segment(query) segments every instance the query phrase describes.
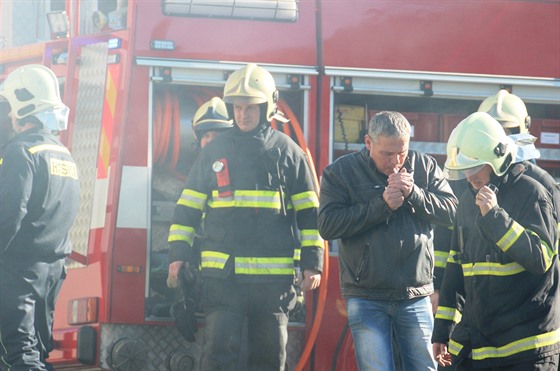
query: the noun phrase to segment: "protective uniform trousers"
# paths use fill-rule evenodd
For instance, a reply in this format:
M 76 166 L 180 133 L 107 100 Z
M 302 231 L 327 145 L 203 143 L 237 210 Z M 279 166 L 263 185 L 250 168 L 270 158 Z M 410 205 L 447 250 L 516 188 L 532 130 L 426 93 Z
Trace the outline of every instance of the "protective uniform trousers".
M 35 371 L 54 370 L 45 359 L 53 348 L 52 329 L 52 321 L 55 302 L 63 281 L 66 275 L 65 270 L 64 259 L 59 260 L 52 263 L 38 262 L 31 265 L 0 259 L 0 354 L 1 358 L 0 365 L 0 370 L 21 371 Z
M 293 285 L 286 283 L 238 283 L 233 279 L 205 278 L 203 293 L 203 304 L 206 316 L 205 339 L 204 353 L 202 359 L 201 370 L 226 370 L 237 371 L 241 369 L 252 371 L 273 370 L 284 370 L 286 363 L 286 348 L 281 344 L 286 344 L 287 338 L 288 311 L 293 309 L 297 300 Z M 246 364 L 244 359 L 240 359 L 242 345 L 240 341 L 243 330 L 244 318 L 247 318 L 248 352 Z

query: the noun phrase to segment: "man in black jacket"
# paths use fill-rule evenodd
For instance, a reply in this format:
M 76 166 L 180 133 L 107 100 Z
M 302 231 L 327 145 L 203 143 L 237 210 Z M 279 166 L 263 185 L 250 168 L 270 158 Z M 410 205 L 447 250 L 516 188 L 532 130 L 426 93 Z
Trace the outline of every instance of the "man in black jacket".
M 68 108 L 61 102 L 57 78 L 51 70 L 41 65 L 27 65 L 12 72 L 3 83 L 0 94 L 9 103 L 13 129 L 16 135 L 1 147 L 0 174 L 0 370 L 53 370 L 46 360 L 53 347 L 52 332 L 54 306 L 65 275 L 65 258 L 72 252 L 68 233 L 78 211 L 79 197 L 78 169 L 70 153 L 53 133 L 67 128 Z
M 411 127 L 401 113 L 384 111 L 371 118 L 365 139 L 366 147 L 361 151 L 341 157 L 323 171 L 318 222 L 320 234 L 325 240 L 341 239 L 339 258 L 342 296 L 347 300 L 348 319 L 354 341 L 359 370 L 394 370 L 393 360 L 392 337 L 394 333 L 405 370 L 435 370 L 436 366 L 431 352 L 430 337 L 433 326 L 433 318 L 429 295 L 433 293 L 434 254 L 432 236 L 432 224 L 452 225 L 457 205 L 457 200 L 434 158 L 408 149 Z

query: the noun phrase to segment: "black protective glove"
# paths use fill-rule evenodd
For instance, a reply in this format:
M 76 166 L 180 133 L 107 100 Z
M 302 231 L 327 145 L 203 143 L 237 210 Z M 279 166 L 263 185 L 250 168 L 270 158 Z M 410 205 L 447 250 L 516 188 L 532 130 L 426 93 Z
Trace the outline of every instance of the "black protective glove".
M 175 319 L 176 326 L 181 335 L 190 342 L 194 342 L 195 338 L 194 334 L 198 331 L 198 326 L 196 316 L 196 309 L 200 300 L 201 280 L 199 272 L 192 268 L 183 267 L 179 272 L 179 283 L 182 293 L 183 298 L 179 301 L 173 304 L 170 312 Z

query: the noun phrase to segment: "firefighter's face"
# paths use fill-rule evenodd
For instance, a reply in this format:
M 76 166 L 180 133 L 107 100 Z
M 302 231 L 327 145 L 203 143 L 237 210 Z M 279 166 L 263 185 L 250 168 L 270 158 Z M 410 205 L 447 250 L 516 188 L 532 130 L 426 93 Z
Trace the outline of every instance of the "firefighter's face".
M 239 101 L 241 102 L 234 102 L 233 106 L 235 122 L 240 129 L 245 132 L 248 132 L 254 129 L 258 126 L 260 119 L 260 106 L 257 104 L 251 104 Z
M 22 131 L 22 127 L 18 124 L 18 121 L 12 114 L 10 110 L 9 114 L 8 114 L 11 121 L 13 131 L 17 134 L 18 134 Z
M 407 138 L 399 138 L 395 137 L 379 136 L 374 140 L 367 134 L 365 137 L 365 143 L 371 157 L 375 164 L 378 171 L 388 176 L 389 175 L 398 172 L 404 164 L 408 153 L 409 139 Z
M 203 148 L 215 138 L 219 133 L 219 131 L 211 130 L 205 132 L 200 139 L 200 147 Z
M 490 183 L 491 177 L 493 173 L 493 169 L 489 164 L 485 164 L 472 169 L 465 170 L 465 174 L 467 178 L 467 180 L 475 190 L 478 190 Z

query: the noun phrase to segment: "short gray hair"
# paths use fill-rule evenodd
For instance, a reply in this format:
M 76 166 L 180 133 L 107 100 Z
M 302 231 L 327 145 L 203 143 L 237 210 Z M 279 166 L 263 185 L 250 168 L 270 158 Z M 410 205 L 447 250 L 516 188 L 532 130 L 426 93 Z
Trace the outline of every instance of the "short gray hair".
M 411 130 L 410 123 L 401 113 L 392 111 L 381 111 L 372 117 L 368 125 L 368 134 L 371 140 L 375 142 L 379 136 L 392 137 L 406 139 L 410 138 Z

